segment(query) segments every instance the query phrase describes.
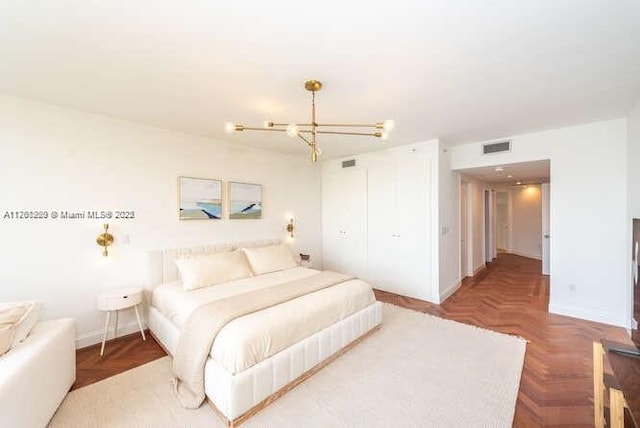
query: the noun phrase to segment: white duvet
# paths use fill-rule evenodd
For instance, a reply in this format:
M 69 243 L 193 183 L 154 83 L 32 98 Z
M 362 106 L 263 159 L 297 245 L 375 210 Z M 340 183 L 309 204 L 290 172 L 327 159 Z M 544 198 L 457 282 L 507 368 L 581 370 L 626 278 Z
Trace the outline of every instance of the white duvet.
M 370 305 L 375 299 L 370 285 L 360 280 L 354 279 L 292 300 L 234 320 L 225 326 L 218 334 L 210 352 L 211 357 L 230 373 L 235 374 L 242 371 L 301 340 Z M 154 289 L 151 304 L 177 326 L 181 328 L 193 310 L 204 304 L 233 295 L 303 278 L 318 272 L 311 269 L 299 267 L 282 271 L 270 273 L 190 291 L 183 291 L 180 281 L 163 284 Z

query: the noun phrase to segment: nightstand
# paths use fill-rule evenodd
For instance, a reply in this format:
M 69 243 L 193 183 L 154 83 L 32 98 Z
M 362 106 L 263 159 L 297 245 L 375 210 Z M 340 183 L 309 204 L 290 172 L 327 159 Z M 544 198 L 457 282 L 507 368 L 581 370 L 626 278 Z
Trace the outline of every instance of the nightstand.
M 115 325 L 115 337 L 117 337 L 118 321 L 118 312 L 119 310 L 133 307 L 135 312 L 138 324 L 143 340 L 146 340 L 145 334 L 143 330 L 138 310 L 138 306 L 142 301 L 143 292 L 141 288 L 133 287 L 129 288 L 124 288 L 112 289 L 97 296 L 98 310 L 107 312 L 106 317 L 100 354 L 102 356 L 104 353 L 105 344 L 109 326 L 111 312 L 115 311 L 116 320 Z

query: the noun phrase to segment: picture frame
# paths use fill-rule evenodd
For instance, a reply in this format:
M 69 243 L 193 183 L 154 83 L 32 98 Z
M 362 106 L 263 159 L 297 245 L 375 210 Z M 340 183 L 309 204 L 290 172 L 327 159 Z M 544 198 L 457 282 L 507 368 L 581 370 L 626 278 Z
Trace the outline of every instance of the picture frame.
M 219 220 L 223 218 L 223 208 L 224 204 L 223 195 L 223 183 L 221 180 L 200 178 L 186 177 L 178 177 L 179 191 L 179 220 Z
M 229 219 L 233 220 L 240 219 L 262 219 L 262 196 L 263 194 L 262 185 L 258 184 L 238 182 L 229 182 Z

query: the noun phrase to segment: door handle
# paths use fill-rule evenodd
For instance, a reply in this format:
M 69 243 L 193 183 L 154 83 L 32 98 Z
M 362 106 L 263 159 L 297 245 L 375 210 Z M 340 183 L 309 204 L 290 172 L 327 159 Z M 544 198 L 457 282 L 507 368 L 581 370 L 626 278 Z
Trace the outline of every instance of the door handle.
M 550 234 L 544 234 L 544 238 L 547 239 L 551 238 L 550 237 Z

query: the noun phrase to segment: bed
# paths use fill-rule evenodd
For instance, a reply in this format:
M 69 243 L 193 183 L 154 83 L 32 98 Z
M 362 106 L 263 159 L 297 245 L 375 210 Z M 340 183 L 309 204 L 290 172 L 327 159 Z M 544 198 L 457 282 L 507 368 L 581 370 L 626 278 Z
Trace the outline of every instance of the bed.
M 320 369 L 371 333 L 381 324 L 382 305 L 377 302 L 369 285 L 357 279 L 350 279 L 343 282 L 235 319 L 224 326 L 218 333 L 207 357 L 204 369 L 204 390 L 208 401 L 229 426 L 237 425 Z M 271 247 L 282 244 L 279 240 L 260 241 L 153 251 L 149 253 L 148 279 L 149 297 L 148 323 L 151 333 L 170 355 L 176 355 L 181 329 L 195 310 L 204 304 L 241 293 L 268 288 L 292 281 L 302 281 L 319 273 L 313 269 L 296 266 L 277 271 L 259 274 L 189 291 L 184 291 L 176 260 L 233 251 L 239 248 L 256 249 Z

